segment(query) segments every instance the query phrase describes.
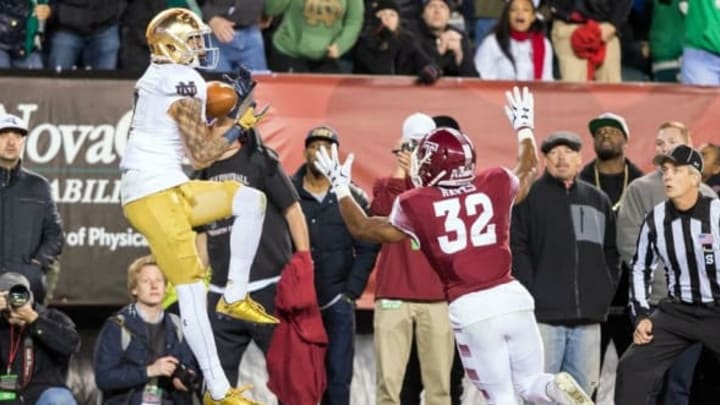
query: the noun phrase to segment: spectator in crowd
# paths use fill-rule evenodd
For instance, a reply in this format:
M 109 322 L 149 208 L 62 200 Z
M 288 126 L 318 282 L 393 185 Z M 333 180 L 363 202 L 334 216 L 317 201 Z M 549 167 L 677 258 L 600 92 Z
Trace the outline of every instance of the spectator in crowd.
M 422 20 L 419 25 L 418 32 L 418 38 L 423 49 L 441 69 L 443 76 L 457 76 L 474 77 L 478 75 L 472 60 L 472 44 L 466 34 L 449 25 L 450 17 L 453 7 L 452 0 L 425 0 L 422 11 Z
M 402 75 L 409 75 L 418 76 L 418 82 L 429 84 L 434 83 L 439 77 L 441 72 L 431 59 L 420 47 L 415 35 L 412 31 L 407 30 L 400 17 L 398 4 L 393 0 L 381 0 L 374 3 L 376 13 L 370 17 L 374 23 L 368 24 L 366 29 L 361 35 L 354 49 L 354 73 L 367 74 Z
M 400 394 L 412 344 L 416 342 L 422 385 L 425 389 L 425 404 L 450 405 L 450 372 L 454 355 L 454 339 L 447 315 L 447 304 L 443 287 L 437 275 L 424 256 L 410 241 L 401 242 L 384 244 L 380 252 L 376 282 L 374 321 L 374 338 L 376 358 L 376 403 L 380 405 L 400 404 Z M 435 123 L 430 116 L 420 113 L 416 113 L 407 117 L 403 124 L 403 133 L 393 152 L 396 156 L 397 164 L 391 176 L 375 180 L 373 187 L 372 213 L 379 216 L 389 216 L 396 197 L 413 187 L 409 175 L 409 167 L 411 154 L 421 138 L 435 128 Z M 415 396 L 415 402 L 419 401 L 419 396 Z
M 652 0 L 651 22 L 649 32 L 649 42 L 653 80 L 657 82 L 678 82 L 679 78 L 681 58 L 683 51 L 683 44 L 685 32 L 685 17 L 688 7 L 688 0 Z
M 699 0 L 689 0 L 685 26 L 685 39 L 681 67 L 681 82 L 685 84 L 706 85 L 720 85 L 720 3 L 715 1 Z
M 33 69 L 43 69 L 43 62 L 41 53 L 44 37 L 44 26 L 51 12 L 50 6 L 46 3 L 9 0 L 0 0 L 0 69 L 12 68 Z
M 524 81 L 553 79 L 553 51 L 550 42 L 545 36 L 542 21 L 536 17 L 536 6 L 533 0 L 512 0 L 507 3 L 503 9 L 499 20 L 492 32 L 483 39 L 475 54 L 475 67 L 483 79 L 494 80 L 520 80 Z
M 173 6 L 191 8 L 198 14 L 199 9 L 194 6 L 190 7 L 191 4 L 196 5 L 195 0 L 125 0 L 126 6 L 120 18 L 120 46 L 118 58 L 119 68 L 126 71 L 141 72 L 147 68 L 150 60 L 150 54 L 146 37 L 146 28 L 151 19 L 157 14 L 162 11 Z
M 59 70 L 69 70 L 77 67 L 96 70 L 116 70 L 118 52 L 120 47 L 119 28 L 119 20 L 124 1 L 91 0 L 55 0 L 53 4 L 53 11 L 50 21 L 52 28 L 48 61 L 49 68 Z
M 702 173 L 702 181 L 709 186 L 720 195 L 720 145 L 710 143 L 706 143 L 699 148 L 702 155 L 704 163 L 704 169 Z
M 205 0 L 202 7 L 203 17 L 213 31 L 214 43 L 219 48 L 219 60 L 215 70 L 221 72 L 233 72 L 240 66 L 244 66 L 252 71 L 267 71 L 267 65 L 263 38 L 260 25 L 263 15 L 264 1 L 230 0 Z
M 665 200 L 665 189 L 662 177 L 662 172 L 658 169 L 637 179 L 629 185 L 622 199 L 618 215 L 617 238 L 618 249 L 624 262 L 631 264 L 636 251 L 636 243 L 644 217 L 658 204 Z M 690 387 L 692 381 L 694 369 L 701 350 L 700 346 L 694 346 L 681 355 L 668 372 L 664 399 L 663 403 L 674 404 L 687 404 L 689 399 Z M 659 127 L 655 147 L 656 154 L 666 154 L 676 146 L 681 144 L 690 145 L 691 141 L 689 132 L 686 126 L 679 122 L 670 121 L 662 123 Z M 653 277 L 654 282 L 651 290 L 653 294 L 649 299 L 650 304 L 654 307 L 658 301 L 668 295 L 667 286 L 664 277 Z M 704 195 L 711 196 L 717 195 L 707 186 L 701 183 L 700 190 Z M 662 271 L 663 267 L 659 262 L 656 271 Z M 656 396 L 661 388 L 657 387 Z
M 189 346 L 183 339 L 180 319 L 177 315 L 163 311 L 162 303 L 166 287 L 166 279 L 152 256 L 145 256 L 137 259 L 129 266 L 127 273 L 128 292 L 132 302 L 107 319 L 96 341 L 94 360 L 95 381 L 102 394 L 104 404 L 118 404 L 139 405 L 148 403 L 161 404 L 193 404 L 193 391 L 200 388 L 199 372 Z
M 597 387 L 600 371 L 600 323 L 606 321 L 610 303 L 614 294 L 619 270 L 619 257 L 615 245 L 615 218 L 609 199 L 602 191 L 577 178 L 581 162 L 581 140 L 577 134 L 562 131 L 553 133 L 542 142 L 541 149 L 545 159 L 546 173 L 532 185 L 526 199 L 515 207 L 512 214 L 511 243 L 514 276 L 526 286 L 535 299 L 535 312 L 543 342 L 545 359 L 545 372 L 552 373 L 564 371 L 572 375 L 586 392 L 591 393 Z
M 9 272 L 20 273 L 29 280 L 36 303 L 43 304 L 47 293 L 46 274 L 60 255 L 64 241 L 61 219 L 51 193 L 50 185 L 45 178 L 22 167 L 21 157 L 28 132 L 27 124 L 17 116 L 7 114 L 0 117 L 0 214 L 0 273 Z
M 264 192 L 267 197 L 267 208 L 259 245 L 250 272 L 250 283 L 248 289 L 253 299 L 263 305 L 269 313 L 275 313 L 276 288 L 282 270 L 293 254 L 293 248 L 299 252 L 309 252 L 309 238 L 305 218 L 300 207 L 298 194 L 279 162 L 276 152 L 262 144 L 258 133 L 254 129 L 248 131 L 242 142 L 238 141 L 213 164 L 197 173 L 198 179 L 219 181 L 234 180 Z M 228 268 L 230 261 L 230 233 L 233 223 L 232 219 L 223 219 L 204 226 L 204 233 L 200 234 L 201 250 L 206 252 L 212 271 L 208 302 L 213 330 L 222 366 L 231 383 L 238 381 L 239 365 L 249 344 L 253 341 L 263 353 L 267 353 L 275 326 L 232 318 L 214 311 L 228 281 Z
M 625 24 L 616 35 L 620 41 L 621 57 L 621 75 L 624 82 L 636 81 L 635 82 L 649 81 L 651 76 L 651 64 L 649 44 L 649 34 L 651 22 L 652 6 L 645 0 L 633 0 L 631 11 Z
M 4 371 L 0 385 L 0 393 L 3 403 L 12 404 L 60 405 L 75 405 L 76 401 L 66 384 L 70 360 L 80 347 L 80 337 L 71 319 L 61 311 L 54 309 L 48 309 L 35 302 L 28 279 L 19 273 L 9 272 L 0 275 L 0 306 L 2 314 L 0 318 L 0 358 L 0 366 Z
M 160 268 L 177 292 L 184 335 L 198 362 L 207 386 L 203 400 L 205 404 L 242 404 L 251 402 L 242 395 L 248 386 L 233 389 L 222 368 L 207 310 L 207 290 L 204 282 L 206 271 L 198 252 L 194 228 L 230 216 L 235 217 L 231 233 L 231 259 L 225 291 L 215 310 L 231 317 L 262 323 L 277 323 L 277 319 L 267 313 L 248 293 L 249 273 L 258 246 L 266 209 L 266 197 L 262 192 L 235 181 L 214 182 L 189 179 L 180 162 L 190 161 L 195 169 L 207 167 L 220 157 L 245 131 L 255 126 L 260 118 L 251 99 L 252 89 L 256 86 L 248 71 L 240 70 L 234 78 L 226 77 L 238 97 L 238 105 L 225 117 L 219 117 L 208 124 L 206 114 L 206 82 L 194 68 L 212 68 L 214 50 L 206 41 L 211 30 L 196 14 L 184 8 L 170 8 L 160 13 L 151 20 L 146 31 L 153 61 L 136 84 L 134 112 L 127 143 L 120 164 L 122 176 L 120 191 L 123 213 L 132 227 L 145 236 Z
M 339 144 L 338 136 L 334 129 L 327 126 L 320 126 L 310 129 L 305 140 L 305 162 L 293 177 L 293 183 L 300 196 L 300 203 L 308 225 L 311 251 L 315 269 L 315 287 L 328 340 L 326 359 L 327 388 L 321 403 L 330 405 L 349 404 L 353 368 L 355 325 L 355 300 L 362 294 L 374 265 L 379 249 L 378 245 L 353 239 L 342 220 L 339 209 L 337 197 L 330 187 L 330 182 L 313 164 L 317 150 Z M 353 198 L 367 211 L 370 207 L 366 195 L 360 188 L 352 186 Z
M 586 165 L 579 174 L 579 179 L 594 185 L 609 197 L 613 213 L 617 215 L 624 193 L 632 182 L 643 175 L 642 171 L 626 157 L 625 152 L 630 133 L 629 129 L 623 117 L 612 113 L 603 113 L 589 122 L 589 129 L 592 136 L 596 158 Z M 628 314 L 629 263 L 621 262 L 619 279 L 611 305 L 607 321 L 601 323 L 600 363 L 602 368 L 604 355 L 610 342 L 612 341 L 619 358 L 632 342 L 632 323 Z M 616 239 L 616 234 L 610 234 L 609 237 Z
M 720 258 L 720 248 L 715 238 L 720 232 L 720 223 L 717 219 L 720 212 L 720 202 L 715 198 L 700 195 L 699 188 L 703 163 L 701 155 L 687 145 L 678 145 L 665 155 L 658 155 L 654 161 L 661 169 L 667 200 L 657 205 L 646 215 L 638 238 L 631 279 L 631 296 L 633 313 L 637 320 L 632 345 L 620 360 L 616 382 L 615 404 L 645 404 L 654 403 L 651 393 L 656 383 L 674 360 L 693 345 L 702 344 L 720 359 L 720 285 L 716 276 L 716 264 Z M 653 268 L 658 261 L 662 261 L 667 269 L 668 296 L 659 302 L 657 310 L 652 311 L 649 300 Z M 670 404 L 679 404 L 688 402 L 663 402 Z
M 422 3 L 416 0 L 394 0 L 398 7 L 399 17 L 407 30 L 416 31 L 420 18 Z M 377 5 L 382 0 L 365 0 L 365 12 L 363 26 L 363 32 L 375 24 L 372 17 L 375 15 Z
M 551 37 L 558 61 L 562 80 L 578 82 L 592 81 L 617 83 L 621 81 L 621 52 L 618 34 L 627 20 L 633 0 L 549 0 L 554 19 Z
M 272 48 L 270 52 L 270 69 L 276 72 L 315 73 L 342 73 L 339 59 L 351 49 L 357 40 L 363 24 L 364 4 L 363 0 L 342 0 L 335 2 L 328 2 L 321 0 L 311 0 L 304 2 L 285 0 L 266 0 L 264 12 L 269 16 L 283 15 L 282 20 L 272 38 Z
M 482 42 L 486 36 L 490 33 L 502 14 L 502 10 L 506 4 L 506 0 L 474 0 L 475 19 L 474 28 L 474 35 L 475 43 L 478 44 Z

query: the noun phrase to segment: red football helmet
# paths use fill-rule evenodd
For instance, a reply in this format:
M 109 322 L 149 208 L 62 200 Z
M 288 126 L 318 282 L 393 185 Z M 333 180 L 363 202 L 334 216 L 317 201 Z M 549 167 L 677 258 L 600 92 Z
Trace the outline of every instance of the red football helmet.
M 426 135 L 420 142 L 413 155 L 412 170 L 412 180 L 416 187 L 431 186 L 458 187 L 471 182 L 475 176 L 475 170 L 476 156 L 473 145 L 467 136 L 452 128 L 442 127 L 434 130 Z

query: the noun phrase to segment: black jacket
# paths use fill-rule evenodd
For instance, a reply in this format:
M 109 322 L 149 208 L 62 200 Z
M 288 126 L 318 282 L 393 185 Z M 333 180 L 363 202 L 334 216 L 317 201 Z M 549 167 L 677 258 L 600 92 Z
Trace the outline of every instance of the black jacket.
M 89 35 L 107 28 L 118 23 L 125 5 L 124 0 L 55 0 L 54 7 L 50 19 L 50 23 L 53 28 L 57 29 L 70 31 L 80 35 Z
M 142 72 L 147 68 L 150 62 L 150 54 L 145 33 L 148 24 L 155 15 L 167 8 L 167 0 L 127 0 L 127 5 L 121 17 L 120 32 L 120 47 L 119 56 L 120 68 L 131 71 Z
M 442 55 L 439 54 L 437 47 L 437 38 L 424 22 L 420 21 L 417 36 L 419 43 L 425 54 L 429 55 L 435 64 L 439 66 L 443 76 L 479 77 L 475 68 L 473 59 L 474 57 L 473 47 L 467 35 L 460 31 L 456 30 L 462 34 L 461 44 L 463 52 L 463 58 L 460 64 L 456 63 L 454 53 L 449 51 Z M 448 26 L 447 30 L 454 30 L 456 29 Z
M 21 56 L 24 52 L 24 46 L 26 34 L 27 21 L 31 11 L 30 1 L 4 0 L 0 0 L 0 50 L 8 51 L 15 56 Z
M 12 171 L 0 167 L 0 273 L 10 271 L 22 274 L 30 281 L 37 302 L 42 303 L 45 294 L 44 277 L 45 273 L 61 252 L 64 241 L 61 219 L 51 193 L 50 186 L 46 179 L 40 175 L 22 168 L 20 162 Z
M 54 309 L 48 309 L 36 304 L 35 309 L 39 315 L 38 319 L 24 328 L 22 334 L 22 344 L 12 364 L 11 373 L 18 375 L 18 382 L 26 386 L 19 390 L 19 397 L 17 401 L 1 403 L 6 404 L 34 404 L 44 390 L 53 387 L 67 387 L 66 382 L 70 358 L 80 347 L 80 337 L 71 319 L 63 313 Z M 10 326 L 4 315 L 0 320 L 0 368 L 4 374 L 8 363 L 10 343 Z M 32 357 L 32 373 L 29 381 L 24 380 L 23 371 L 27 365 L 27 358 Z M 33 351 L 34 356 L 25 356 L 25 351 Z M 32 345 L 25 341 L 27 337 L 31 338 Z M 14 326 L 16 334 L 19 326 Z
M 613 24 L 618 32 L 621 30 L 626 23 L 632 7 L 632 0 L 579 0 L 550 0 L 549 4 L 554 17 L 564 21 L 571 21 L 570 16 L 572 12 L 577 12 L 585 18 L 594 20 L 600 22 L 609 22 Z
M 165 312 L 162 322 L 164 335 L 163 353 L 153 354 L 147 325 L 133 304 L 123 308 L 106 321 L 97 339 L 94 354 L 94 372 L 96 384 L 103 393 L 103 404 L 141 405 L 143 389 L 149 380 L 146 369 L 157 358 L 169 355 L 175 357 L 182 364 L 188 367 L 199 376 L 200 372 L 188 345 L 177 331 L 180 326 L 179 319 L 175 322 L 172 317 L 176 315 Z M 170 396 L 173 404 L 192 404 L 192 393 L 175 390 L 169 378 L 161 378 L 158 383 Z M 123 328 L 125 328 L 125 339 L 130 339 L 123 350 Z M 118 315 L 122 315 L 122 322 L 117 323 Z
M 546 173 L 532 185 L 527 198 L 513 208 L 511 235 L 511 247 L 513 255 L 513 274 L 531 293 L 535 299 L 536 317 L 539 322 L 569 325 L 600 322 L 606 319 L 619 274 L 619 256 L 615 244 L 615 220 L 608 197 L 590 184 L 577 179 L 568 190 L 561 181 Z
M 383 26 L 379 24 L 364 31 L 354 48 L 354 73 L 369 74 L 398 75 L 419 75 L 427 67 L 434 64 L 431 58 L 420 47 L 414 33 L 400 28 L 395 34 Z
M 315 285 L 319 306 L 323 306 L 342 293 L 353 299 L 357 299 L 362 294 L 380 249 L 380 245 L 353 239 L 348 230 L 341 216 L 336 195 L 329 191 L 321 203 L 303 187 L 303 178 L 306 172 L 306 165 L 302 165 L 292 179 L 300 197 L 300 203 L 308 225 L 312 258 L 314 263 Z M 369 202 L 364 192 L 355 186 L 351 186 L 352 196 L 365 211 L 369 211 Z

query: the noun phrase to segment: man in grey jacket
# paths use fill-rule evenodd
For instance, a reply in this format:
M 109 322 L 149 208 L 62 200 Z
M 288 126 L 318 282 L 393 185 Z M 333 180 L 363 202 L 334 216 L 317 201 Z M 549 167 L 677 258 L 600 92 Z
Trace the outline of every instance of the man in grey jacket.
M 665 191 L 662 179 L 662 174 L 658 169 L 644 176 L 633 181 L 628 187 L 622 201 L 617 221 L 617 248 L 623 260 L 626 264 L 631 264 L 635 252 L 636 242 L 642 224 L 646 215 L 653 207 L 666 199 Z M 667 373 L 667 388 L 664 403 L 682 405 L 688 403 L 691 384 L 696 363 L 701 351 L 701 345 L 694 345 L 678 358 Z M 691 145 L 691 139 L 688 129 L 682 122 L 668 121 L 660 125 L 656 139 L 656 154 L 666 154 L 676 146 L 680 144 Z M 665 278 L 655 276 L 653 280 L 650 303 L 654 305 L 662 298 L 667 296 L 667 288 Z M 705 183 L 700 185 L 700 190 L 703 195 L 718 197 Z M 658 270 L 663 270 L 662 265 L 658 265 Z

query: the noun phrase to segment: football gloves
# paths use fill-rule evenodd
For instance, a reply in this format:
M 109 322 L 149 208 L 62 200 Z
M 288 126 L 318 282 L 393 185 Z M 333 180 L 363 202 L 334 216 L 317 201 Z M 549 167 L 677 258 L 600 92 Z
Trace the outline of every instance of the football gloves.
M 349 154 L 344 164 L 340 165 L 338 154 L 337 145 L 333 143 L 329 154 L 325 147 L 321 147 L 316 153 L 316 159 L 314 162 L 315 167 L 330 181 L 333 190 L 339 200 L 350 195 L 351 168 L 354 158 L 354 154 Z
M 534 97 L 527 87 L 523 87 L 522 94 L 518 86 L 512 88 L 512 92 L 506 91 L 507 104 L 505 107 L 506 114 L 511 124 L 516 132 L 522 129 L 527 128 L 531 130 L 534 129 Z

